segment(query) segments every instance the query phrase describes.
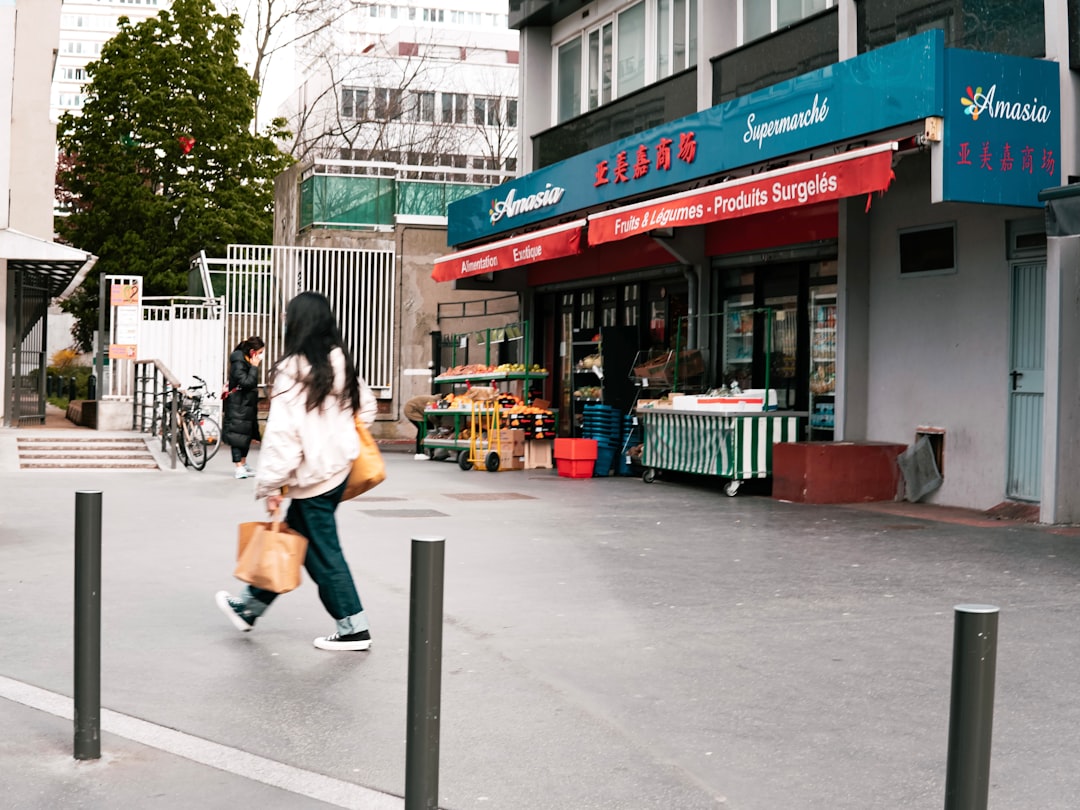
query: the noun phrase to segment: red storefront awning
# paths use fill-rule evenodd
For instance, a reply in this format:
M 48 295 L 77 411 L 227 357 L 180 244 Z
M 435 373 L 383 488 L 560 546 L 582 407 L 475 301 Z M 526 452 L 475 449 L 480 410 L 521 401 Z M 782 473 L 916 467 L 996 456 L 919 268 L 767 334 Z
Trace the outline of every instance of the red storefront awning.
M 898 144 L 890 142 L 710 186 L 591 215 L 588 219 L 588 243 L 595 246 L 662 228 L 693 226 L 760 213 L 807 205 L 885 190 L 893 178 L 891 157 Z
M 584 247 L 582 232 L 586 220 L 581 219 L 571 222 L 441 257 L 435 261 L 432 278 L 438 281 L 446 281 L 523 266 L 580 253 Z

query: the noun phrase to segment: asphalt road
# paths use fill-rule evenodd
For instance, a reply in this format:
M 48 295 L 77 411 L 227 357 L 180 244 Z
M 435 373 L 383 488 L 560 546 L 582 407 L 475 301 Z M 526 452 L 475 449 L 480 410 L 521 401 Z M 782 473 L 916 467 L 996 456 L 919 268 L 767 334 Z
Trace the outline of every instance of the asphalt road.
M 0 431 L 0 805 L 16 808 L 233 808 L 404 807 L 411 537 L 446 537 L 439 806 L 448 810 L 699 810 L 889 810 L 943 806 L 955 604 L 984 603 L 1001 607 L 989 807 L 1073 810 L 1080 794 L 1077 607 L 1080 600 L 1080 547 L 1074 533 L 1020 524 L 971 525 L 857 509 L 787 504 L 747 492 L 728 499 L 711 480 L 565 479 L 548 470 L 486 474 L 388 452 L 388 481 L 338 510 L 344 546 L 373 628 L 369 653 L 330 653 L 313 649 L 311 639 L 334 630 L 310 582 L 280 598 L 249 635 L 236 632 L 212 603 L 215 590 L 239 587 L 231 577 L 237 523 L 260 516 L 251 481 L 235 481 L 227 457 L 215 458 L 204 473 L 22 471 L 15 464 L 14 431 Z M 103 492 L 102 759 L 77 763 L 72 756 L 74 501 L 78 489 Z

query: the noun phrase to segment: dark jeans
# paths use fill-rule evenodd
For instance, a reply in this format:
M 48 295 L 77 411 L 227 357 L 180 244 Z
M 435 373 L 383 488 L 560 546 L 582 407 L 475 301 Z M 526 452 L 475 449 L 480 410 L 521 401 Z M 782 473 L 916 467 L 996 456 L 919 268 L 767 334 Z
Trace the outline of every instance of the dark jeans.
M 419 454 L 423 452 L 423 439 L 425 435 L 425 425 L 423 421 L 411 420 L 417 431 L 415 445 L 415 453 Z
M 236 464 L 246 459 L 250 448 L 251 441 L 249 440 L 243 445 L 231 445 L 231 454 L 233 463 Z
M 339 632 L 350 633 L 368 629 L 359 595 L 340 546 L 335 517 L 335 512 L 347 482 L 343 481 L 338 487 L 326 493 L 310 498 L 292 500 L 286 515 L 287 525 L 307 538 L 309 542 L 304 564 L 309 575 L 318 587 L 320 598 L 325 608 L 338 623 Z M 249 605 L 252 615 L 259 615 L 279 594 L 248 586 L 249 595 L 263 605 Z

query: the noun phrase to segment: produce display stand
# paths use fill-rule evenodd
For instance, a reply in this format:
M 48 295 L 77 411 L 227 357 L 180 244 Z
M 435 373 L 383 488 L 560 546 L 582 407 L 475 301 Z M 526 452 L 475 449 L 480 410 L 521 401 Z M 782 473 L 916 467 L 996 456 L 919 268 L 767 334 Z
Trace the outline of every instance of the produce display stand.
M 673 408 L 640 408 L 636 414 L 644 427 L 644 441 L 642 449 L 643 482 L 652 483 L 660 470 L 717 476 L 728 480 L 723 490 L 730 496 L 736 495 L 743 480 L 769 477 L 772 471 L 772 449 L 774 443 L 799 441 L 807 413 L 774 411 L 740 412 L 685 410 Z
M 529 323 L 522 321 L 465 333 L 443 336 L 440 346 L 440 357 L 436 358 L 437 368 L 458 368 L 472 364 L 484 368 L 464 374 L 444 373 L 433 378 L 434 384 L 466 392 L 475 386 L 487 385 L 497 389 L 500 385 L 520 383 L 524 401 L 529 397 L 530 382 L 548 378 L 547 370 L 538 370 L 528 364 L 531 349 Z M 497 398 L 486 401 L 468 402 L 466 406 L 426 408 L 424 412 L 426 425 L 449 416 L 453 418 L 452 437 L 424 436 L 423 447 L 429 458 L 434 460 L 437 450 L 446 450 L 462 470 L 483 469 L 494 472 L 500 468 L 501 444 L 501 430 L 507 427 Z M 458 438 L 467 423 L 469 438 Z

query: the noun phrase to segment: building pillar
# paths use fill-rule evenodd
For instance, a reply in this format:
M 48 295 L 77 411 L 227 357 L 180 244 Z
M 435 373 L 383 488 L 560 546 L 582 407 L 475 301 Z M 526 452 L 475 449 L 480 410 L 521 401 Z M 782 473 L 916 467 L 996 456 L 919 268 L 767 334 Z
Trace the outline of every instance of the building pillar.
M 552 94 L 555 86 L 552 64 L 551 28 L 529 26 L 521 33 L 519 51 L 520 98 L 518 139 L 519 161 L 519 176 L 536 170 L 531 136 L 550 128 L 552 124 Z
M 1040 523 L 1080 523 L 1080 234 L 1060 237 L 1049 237 L 1046 273 L 1046 292 L 1044 421 L 1042 454 Z
M 868 418 L 870 262 L 869 218 L 863 210 L 864 202 L 859 197 L 839 200 L 838 248 L 837 343 L 836 372 L 837 378 L 834 440 L 867 440 Z

